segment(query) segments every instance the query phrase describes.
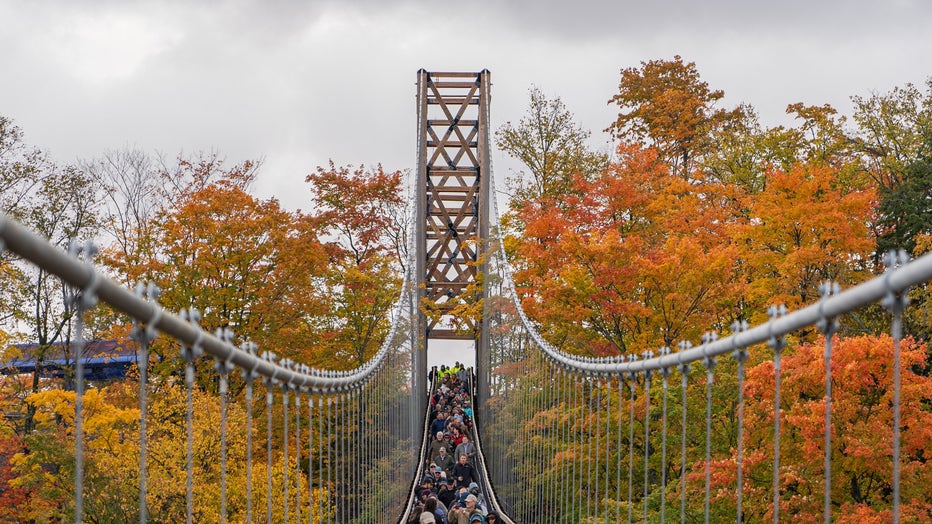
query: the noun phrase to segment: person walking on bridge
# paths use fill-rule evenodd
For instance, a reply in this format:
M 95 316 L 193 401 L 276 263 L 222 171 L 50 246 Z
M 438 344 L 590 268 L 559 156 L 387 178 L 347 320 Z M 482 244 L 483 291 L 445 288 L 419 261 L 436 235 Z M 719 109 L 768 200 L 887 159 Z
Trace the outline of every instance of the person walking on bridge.
M 456 481 L 458 487 L 468 487 L 471 482 L 479 482 L 479 477 L 474 467 L 468 462 L 468 458 L 466 454 L 461 454 L 459 461 L 453 468 L 453 477 Z
M 451 474 L 455 463 L 453 456 L 448 454 L 445 447 L 441 447 L 434 463 L 449 475 Z
M 439 453 L 440 448 L 444 447 L 448 444 L 444 440 L 444 436 L 443 432 L 436 432 L 435 439 L 431 441 L 428 451 L 427 455 L 425 458 L 426 463 L 436 463 L 436 458 Z
M 468 436 L 464 434 L 461 442 L 455 449 L 454 454 L 454 458 L 458 463 L 461 456 L 465 455 L 470 463 L 475 467 L 476 446 L 470 441 Z
M 487 524 L 485 517 L 481 511 L 476 507 L 478 500 L 475 495 L 469 494 L 465 500 L 465 507 L 450 510 L 448 520 L 450 524 L 473 524 L 477 523 L 482 524 Z

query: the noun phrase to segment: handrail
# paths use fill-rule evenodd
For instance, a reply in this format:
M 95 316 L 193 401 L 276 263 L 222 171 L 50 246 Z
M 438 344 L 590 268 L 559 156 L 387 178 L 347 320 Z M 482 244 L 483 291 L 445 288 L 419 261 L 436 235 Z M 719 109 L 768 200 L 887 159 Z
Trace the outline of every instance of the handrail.
M 493 236 L 498 245 L 498 255 L 501 259 L 503 272 L 503 286 L 510 290 L 508 294 L 514 305 L 524 327 L 548 359 L 570 372 L 595 376 L 623 376 L 640 373 L 664 370 L 720 356 L 758 343 L 762 343 L 814 324 L 821 320 L 833 318 L 889 296 L 904 293 L 912 286 L 932 280 L 932 252 L 897 267 L 889 267 L 885 273 L 840 293 L 827 293 L 821 300 L 795 312 L 772 317 L 769 321 L 741 331 L 724 338 L 705 341 L 700 345 L 676 352 L 665 351 L 661 355 L 648 358 L 640 358 L 634 355 L 610 357 L 581 357 L 557 349 L 544 339 L 525 314 L 517 293 L 513 278 L 513 271 L 502 241 L 500 231 L 496 230 Z M 498 216 L 497 199 L 493 198 L 493 213 Z M 494 177 L 491 178 L 492 194 L 494 195 Z M 893 258 L 906 259 L 905 255 Z
M 120 311 L 190 346 L 199 345 L 207 354 L 252 373 L 290 386 L 299 390 L 328 393 L 348 391 L 360 387 L 378 371 L 386 361 L 390 346 L 398 328 L 398 322 L 393 322 L 389 333 L 376 355 L 362 365 L 350 371 L 321 370 L 286 359 L 280 359 L 272 352 L 257 353 L 254 349 L 241 349 L 205 331 L 198 325 L 171 313 L 163 311 L 157 303 L 145 300 L 97 271 L 88 264 L 68 255 L 8 216 L 0 213 L 0 243 L 10 251 L 30 261 L 38 267 L 58 276 L 67 284 L 80 289 L 92 288 L 98 297 Z M 405 301 L 408 273 L 402 285 L 399 298 L 392 309 L 402 308 Z
M 423 475 L 427 450 L 430 443 L 428 434 L 430 425 L 428 420 L 430 416 L 431 408 L 430 402 L 427 402 L 423 420 L 422 436 L 420 450 L 418 457 L 418 462 L 412 482 L 408 499 L 406 504 L 400 517 L 399 523 L 406 523 L 417 501 L 417 494 L 419 489 L 420 481 Z M 428 395 L 432 396 L 438 387 L 438 380 L 434 371 L 434 378 Z
M 709 358 L 717 357 L 754 344 L 766 342 L 804 327 L 814 325 L 820 320 L 833 318 L 888 296 L 902 293 L 912 286 L 932 279 L 932 253 L 928 253 L 915 260 L 847 290 L 825 298 L 802 309 L 771 320 L 721 339 L 713 340 L 685 350 L 645 359 L 624 360 L 620 357 L 587 358 L 575 356 L 555 348 L 543 339 L 527 318 L 515 293 L 510 294 L 525 328 L 551 361 L 571 372 L 602 376 L 612 376 L 668 369 Z M 506 278 L 513 291 L 510 266 L 506 264 Z
M 484 452 L 482 450 L 480 435 L 478 424 L 474 423 L 472 430 L 472 438 L 477 451 L 477 465 L 481 468 L 480 472 L 484 485 L 484 492 L 487 496 L 488 502 L 493 506 L 501 521 L 505 524 L 514 524 L 514 521 L 506 514 L 504 509 L 497 497 L 489 475 Z M 473 390 L 473 372 L 469 374 L 470 391 L 472 395 Z
M 429 401 L 426 414 L 425 412 L 423 438 L 418 459 L 418 465 L 412 489 L 408 501 L 400 518 L 399 523 L 407 522 L 416 503 L 419 486 L 419 482 L 422 477 L 426 460 L 426 455 L 430 440 L 427 435 L 429 426 L 430 408 Z M 478 434 L 478 428 L 474 425 L 470 435 L 477 450 L 477 467 L 481 466 L 480 475 L 484 485 L 483 493 L 487 495 L 488 502 L 492 505 L 504 524 L 515 524 L 505 513 L 495 494 L 489 478 Z M 468 388 L 471 397 L 474 397 L 473 387 L 472 370 L 469 371 Z M 439 380 L 435 373 L 430 392 L 432 396 L 438 387 Z

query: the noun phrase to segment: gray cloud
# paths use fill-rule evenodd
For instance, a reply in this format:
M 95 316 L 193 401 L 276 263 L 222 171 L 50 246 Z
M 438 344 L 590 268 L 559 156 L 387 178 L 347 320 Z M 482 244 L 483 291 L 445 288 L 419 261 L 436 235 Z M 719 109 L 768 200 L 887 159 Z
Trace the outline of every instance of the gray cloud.
M 0 23 L 0 72 L 0 114 L 14 118 L 32 142 L 65 163 L 128 144 L 174 156 L 178 151 L 218 150 L 233 160 L 266 157 L 258 188 L 266 195 L 277 195 L 290 207 L 305 207 L 304 175 L 332 158 L 338 163 L 382 163 L 390 170 L 414 165 L 414 82 L 417 69 L 493 71 L 492 125 L 520 118 L 526 107 L 528 86 L 535 83 L 551 96 L 560 96 L 584 126 L 594 131 L 593 143 L 609 147 L 601 130 L 611 122 L 614 110 L 605 103 L 617 89 L 619 69 L 678 54 L 693 62 L 712 87 L 726 91 L 726 104 L 751 103 L 767 122 L 779 122 L 788 102 L 833 103 L 843 108 L 849 96 L 923 80 L 931 73 L 922 57 L 932 55 L 932 4 L 920 0 L 878 3 L 865 1 L 789 2 L 661 1 L 655 2 L 477 1 L 463 6 L 434 1 L 253 1 L 197 3 L 177 1 L 121 2 L 114 0 L 29 3 L 0 0 Z M 500 172 L 516 168 L 507 158 L 492 156 Z

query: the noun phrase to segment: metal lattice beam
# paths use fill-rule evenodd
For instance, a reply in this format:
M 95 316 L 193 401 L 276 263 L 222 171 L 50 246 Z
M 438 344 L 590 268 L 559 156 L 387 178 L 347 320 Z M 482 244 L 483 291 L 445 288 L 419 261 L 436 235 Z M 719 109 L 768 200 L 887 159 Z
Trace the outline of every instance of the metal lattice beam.
M 481 260 L 483 240 L 487 235 L 488 190 L 484 187 L 488 166 L 488 72 L 429 72 L 421 70 L 418 79 L 418 226 L 418 276 L 422 291 L 421 304 L 436 313 L 425 319 L 424 337 L 435 339 L 474 339 L 479 336 L 481 320 L 475 317 L 456 315 L 455 309 L 460 305 L 476 303 L 481 297 L 481 290 L 475 286 Z

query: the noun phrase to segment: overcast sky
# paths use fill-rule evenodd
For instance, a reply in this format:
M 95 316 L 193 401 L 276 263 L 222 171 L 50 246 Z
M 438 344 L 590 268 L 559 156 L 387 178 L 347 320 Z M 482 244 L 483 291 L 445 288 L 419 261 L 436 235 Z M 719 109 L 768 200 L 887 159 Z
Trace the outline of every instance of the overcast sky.
M 382 163 L 386 169 L 413 169 L 415 158 L 415 83 L 417 70 L 492 71 L 492 129 L 521 118 L 527 106 L 529 86 L 536 85 L 550 97 L 559 96 L 584 128 L 593 130 L 593 147 L 610 148 L 604 130 L 618 112 L 606 102 L 616 93 L 620 70 L 653 59 L 669 59 L 677 54 L 696 64 L 703 79 L 726 94 L 722 108 L 745 102 L 755 106 L 765 126 L 786 123 L 785 108 L 789 103 L 831 104 L 848 114 L 850 96 L 884 92 L 908 82 L 921 85 L 932 73 L 932 0 L 655 0 L 627 1 L 553 0 L 477 0 L 462 2 L 386 0 L 222 0 L 0 0 L 0 113 L 18 123 L 28 143 L 46 150 L 60 164 L 98 157 L 108 150 L 133 147 L 174 157 L 181 152 L 218 151 L 231 162 L 265 158 L 255 189 L 263 197 L 276 196 L 288 208 L 308 208 L 305 175 L 332 159 L 338 164 Z M 431 365 L 472 357 L 452 350 L 431 355 Z M 493 151 L 498 179 L 517 166 Z
M 617 90 L 620 69 L 679 54 L 696 63 L 703 80 L 727 93 L 722 108 L 745 102 L 755 107 L 766 125 L 785 123 L 784 110 L 788 103 L 832 104 L 847 114 L 850 96 L 886 92 L 898 84 L 922 84 L 932 73 L 932 2 L 925 0 L 640 1 L 514 0 L 457 2 L 386 0 L 222 1 L 0 0 L 0 113 L 18 123 L 28 143 L 48 151 L 60 164 L 98 156 L 107 150 L 132 146 L 174 157 L 180 152 L 219 151 L 231 162 L 262 157 L 266 160 L 255 189 L 262 197 L 277 196 L 288 208 L 308 208 L 304 176 L 332 158 L 337 164 L 382 163 L 386 169 L 412 168 L 415 160 L 415 82 L 417 69 L 477 71 L 487 67 L 492 73 L 492 126 L 519 119 L 527 107 L 527 90 L 533 83 L 551 96 L 560 96 L 582 126 L 592 130 L 595 147 L 609 148 L 604 130 L 617 114 L 606 102 Z M 502 172 L 515 166 L 496 152 L 492 159 Z

